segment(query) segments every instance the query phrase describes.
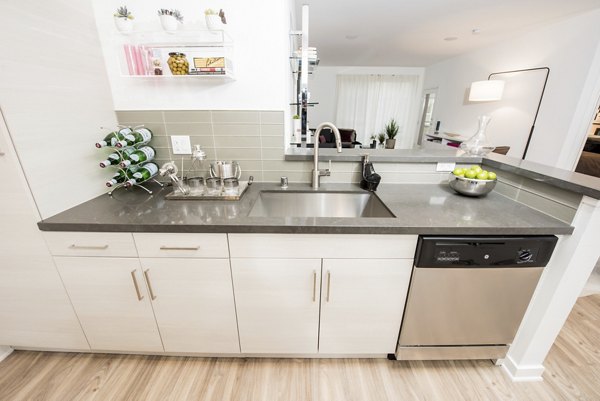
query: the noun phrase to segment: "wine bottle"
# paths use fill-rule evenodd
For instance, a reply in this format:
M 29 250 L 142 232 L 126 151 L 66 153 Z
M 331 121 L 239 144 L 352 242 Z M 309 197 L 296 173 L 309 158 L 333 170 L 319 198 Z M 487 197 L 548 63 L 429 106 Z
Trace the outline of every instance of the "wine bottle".
M 140 166 L 138 170 L 131 175 L 133 176 L 124 183 L 125 187 L 130 187 L 136 184 L 140 184 L 144 182 L 149 180 L 158 174 L 158 170 L 159 170 L 158 166 L 154 163 L 150 162 Z
M 132 147 L 128 147 L 123 149 L 118 152 L 114 152 L 107 156 L 107 158 L 99 163 L 100 167 L 104 168 L 111 165 L 118 165 L 121 161 L 126 160 L 128 156 L 136 150 L 136 149 Z
M 115 146 L 120 148 L 123 147 L 137 145 L 143 145 L 149 143 L 152 137 L 152 133 L 149 129 L 141 127 L 143 128 L 138 128 L 131 132 L 124 135 L 123 139 L 117 141 Z
M 133 166 L 128 169 L 124 170 L 120 169 L 115 173 L 111 179 L 106 182 L 106 187 L 111 187 L 117 184 L 122 183 L 129 179 L 133 177 L 133 174 L 140 168 L 137 166 Z
M 131 165 L 136 165 L 153 160 L 155 156 L 155 151 L 152 147 L 148 146 L 144 146 L 138 149 L 127 155 L 125 159 L 121 161 L 119 165 L 123 168 L 129 167 Z
M 123 128 L 119 130 L 111 132 L 102 140 L 96 143 L 95 146 L 98 148 L 109 146 L 113 146 L 112 147 L 116 146 L 118 142 L 124 139 L 125 135 L 129 135 L 132 131 L 131 128 Z

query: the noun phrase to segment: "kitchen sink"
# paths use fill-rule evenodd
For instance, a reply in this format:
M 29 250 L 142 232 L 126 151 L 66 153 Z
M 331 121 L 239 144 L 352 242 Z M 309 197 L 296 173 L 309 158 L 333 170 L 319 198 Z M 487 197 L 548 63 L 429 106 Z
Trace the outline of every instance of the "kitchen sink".
M 345 218 L 357 218 L 396 217 L 375 194 L 368 192 L 334 191 L 261 191 L 257 200 L 249 213 L 249 217 L 322 217 Z

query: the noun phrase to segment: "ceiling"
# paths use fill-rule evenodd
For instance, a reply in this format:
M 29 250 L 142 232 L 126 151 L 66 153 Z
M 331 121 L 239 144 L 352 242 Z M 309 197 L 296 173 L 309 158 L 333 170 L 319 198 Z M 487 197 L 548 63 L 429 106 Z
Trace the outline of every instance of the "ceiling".
M 295 0 L 297 27 L 301 27 L 301 4 L 309 4 L 309 45 L 317 47 L 321 66 L 427 66 L 448 58 L 499 42 L 516 35 L 562 19 L 600 7 L 600 0 L 394 0 L 346 0 L 342 1 L 326 0 Z M 472 34 L 473 29 L 478 29 L 480 33 Z M 453 40 L 443 40 L 446 38 L 457 38 Z

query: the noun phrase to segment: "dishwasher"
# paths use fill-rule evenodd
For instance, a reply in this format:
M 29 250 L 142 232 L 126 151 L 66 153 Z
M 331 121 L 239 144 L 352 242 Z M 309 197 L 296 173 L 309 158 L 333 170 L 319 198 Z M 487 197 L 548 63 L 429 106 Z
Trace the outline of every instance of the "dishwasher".
M 396 354 L 397 360 L 478 359 L 499 359 L 505 356 L 520 324 L 541 275 L 551 256 L 558 238 L 549 234 L 548 236 L 419 236 L 415 261 Z

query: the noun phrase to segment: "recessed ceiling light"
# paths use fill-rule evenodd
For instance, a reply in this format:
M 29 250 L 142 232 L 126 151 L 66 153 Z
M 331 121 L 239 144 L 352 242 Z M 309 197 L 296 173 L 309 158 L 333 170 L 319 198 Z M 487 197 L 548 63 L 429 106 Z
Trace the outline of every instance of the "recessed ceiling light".
M 344 37 L 348 40 L 354 40 L 358 38 L 358 35 L 347 35 Z
M 454 41 L 458 39 L 458 37 L 450 36 L 452 37 L 447 37 L 443 39 L 446 41 Z

